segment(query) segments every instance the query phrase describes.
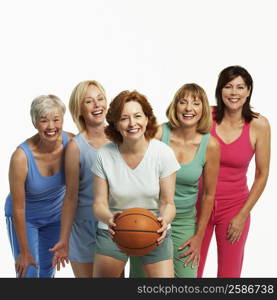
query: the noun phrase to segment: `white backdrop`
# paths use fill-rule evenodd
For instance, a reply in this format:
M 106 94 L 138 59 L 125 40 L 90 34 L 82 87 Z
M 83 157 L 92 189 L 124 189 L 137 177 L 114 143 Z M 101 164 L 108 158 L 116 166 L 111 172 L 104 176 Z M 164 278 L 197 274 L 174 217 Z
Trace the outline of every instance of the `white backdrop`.
M 276 183 L 276 137 L 274 133 L 276 129 L 276 97 L 275 93 L 277 62 L 276 55 L 277 51 L 276 32 L 276 0 L 257 1 L 253 0 L 193 0 L 103 0 L 99 1 L 87 0 L 48 1 L 34 0 L 10 0 L 0 2 L 0 20 L 1 46 L 0 51 L 1 113 L 0 124 L 3 136 L 0 149 L 1 164 L 0 175 L 1 188 L 0 193 L 0 277 L 14 277 L 13 260 L 7 236 L 4 214 L 5 197 L 8 193 L 8 167 L 11 154 L 19 143 L 35 133 L 29 115 L 30 104 L 33 98 L 41 94 L 57 94 L 67 105 L 72 88 L 82 80 L 95 79 L 102 83 L 110 100 L 119 92 L 126 89 L 136 89 L 147 96 L 152 104 L 159 122 L 165 121 L 165 110 L 174 93 L 183 83 L 196 82 L 205 89 L 212 105 L 214 103 L 214 91 L 218 74 L 223 68 L 237 63 L 248 69 L 254 80 L 254 88 L 252 99 L 254 110 L 260 112 L 269 119 L 272 129 L 272 155 L 270 175 L 266 189 L 252 212 L 252 223 L 246 248 L 242 277 L 276 277 L 277 264 L 275 258 L 277 251 L 276 232 L 277 224 Z M 204 276 L 215 277 L 217 264 L 214 239 L 213 239 Z M 65 130 L 78 133 L 67 110 L 64 126 Z M 57 277 L 74 277 L 69 266 L 57 273 Z M 252 162 L 248 175 L 249 183 L 253 181 L 254 167 Z

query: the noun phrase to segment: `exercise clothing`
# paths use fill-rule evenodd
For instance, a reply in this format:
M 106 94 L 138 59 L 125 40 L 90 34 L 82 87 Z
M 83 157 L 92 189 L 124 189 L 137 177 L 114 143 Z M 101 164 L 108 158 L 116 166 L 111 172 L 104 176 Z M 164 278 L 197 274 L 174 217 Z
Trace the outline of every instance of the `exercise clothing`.
M 61 209 L 65 190 L 64 167 L 64 161 L 62 161 L 62 166 L 59 172 L 51 176 L 43 176 L 38 169 L 35 159 L 27 141 L 26 141 L 19 145 L 19 148 L 23 150 L 27 158 L 28 172 L 25 184 L 25 197 L 26 205 L 25 209 L 26 215 L 26 219 L 29 220 L 53 217 L 53 221 L 59 220 L 61 213 Z M 10 193 L 6 199 L 5 208 L 5 216 L 10 217 L 12 216 L 12 201 Z M 62 132 L 62 136 L 63 146 L 65 147 L 68 141 L 67 133 Z
M 184 278 L 194 278 L 197 274 L 197 268 L 191 268 L 192 262 L 185 266 L 184 263 L 189 257 L 179 258 L 178 256 L 188 250 L 188 247 L 180 251 L 179 248 L 182 244 L 195 234 L 196 230 L 196 211 L 195 207 L 197 199 L 199 178 L 201 177 L 206 160 L 206 154 L 208 143 L 210 138 L 210 134 L 204 134 L 198 148 L 192 161 L 184 164 L 180 164 L 181 168 L 177 171 L 176 178 L 176 186 L 174 198 L 176 206 L 176 216 L 171 224 L 172 234 L 172 238 L 174 249 L 174 267 L 175 277 Z M 138 260 L 134 257 L 132 257 L 130 267 L 130 277 L 144 277 L 144 274 Z M 169 123 L 164 123 L 162 126 L 163 129 L 162 134 L 161 141 L 168 145 L 170 144 L 170 135 L 171 129 Z
M 78 200 L 75 217 L 72 226 L 69 242 L 69 260 L 84 263 L 91 263 L 94 261 L 96 240 L 96 235 L 97 221 L 92 211 L 93 197 L 93 178 L 91 169 L 96 159 L 97 149 L 90 145 L 84 137 L 83 133 L 80 133 L 73 138 L 79 149 L 79 164 L 80 168 L 79 175 L 79 179 Z
M 99 149 L 97 156 L 96 162 L 92 169 L 93 173 L 99 177 L 107 180 L 109 187 L 109 208 L 113 214 L 128 208 L 139 207 L 151 210 L 154 214 L 159 215 L 160 187 L 159 180 L 168 176 L 177 171 L 180 167 L 171 148 L 157 140 L 151 139 L 143 158 L 137 166 L 133 169 L 129 167 L 121 155 L 118 148 L 117 144 L 111 143 L 107 144 Z M 106 224 L 99 222 L 98 228 L 109 229 Z
M 254 150 L 251 144 L 250 137 L 250 123 L 245 122 L 243 126 L 241 134 L 237 139 L 232 142 L 227 144 L 217 135 L 216 128 L 216 121 L 213 121 L 213 125 L 210 133 L 219 141 L 221 150 L 220 167 L 218 178 L 213 211 L 211 217 L 207 226 L 205 235 L 202 243 L 200 263 L 198 273 L 198 277 L 202 277 L 209 246 L 214 230 L 216 235 L 218 255 L 218 277 L 240 277 L 242 267 L 245 244 L 250 224 L 250 215 L 247 219 L 241 236 L 239 241 L 232 244 L 227 240 L 227 231 L 229 223 L 234 216 L 240 211 L 248 197 L 249 193 L 246 176 L 249 164 L 254 154 Z
M 160 199 L 160 179 L 165 178 L 176 172 L 180 167 L 171 148 L 157 140 L 151 139 L 141 161 L 134 169 L 130 168 L 121 155 L 117 145 L 113 143 L 108 144 L 100 148 L 97 155 L 96 163 L 92 169 L 93 173 L 97 176 L 104 179 L 108 182 L 109 190 L 109 208 L 113 214 L 126 209 L 134 207 L 141 207 L 150 210 L 157 215 L 159 215 Z M 96 249 L 96 253 L 116 258 L 125 261 L 127 256 L 120 250 L 112 240 L 108 233 L 108 225 L 99 222 L 96 240 L 97 245 Z M 163 260 L 171 259 L 173 254 L 173 248 L 171 239 L 169 236 L 161 245 L 142 258 L 143 263 L 151 263 Z M 110 244 L 115 247 L 107 247 Z
M 190 212 L 194 210 L 197 199 L 198 194 L 198 190 L 199 178 L 201 177 L 206 160 L 206 152 L 208 143 L 210 138 L 210 134 L 206 133 L 208 134 L 204 134 L 198 148 L 192 161 L 184 164 L 180 164 L 181 168 L 177 171 L 176 178 L 176 185 L 175 194 L 174 198 L 176 206 L 176 213 L 183 213 Z M 169 123 L 163 123 L 163 133 L 161 139 L 161 141 L 168 145 L 170 144 L 170 133 L 171 131 Z
M 37 268 L 32 265 L 28 267 L 25 277 L 42 277 L 49 278 L 54 277 L 55 271 L 52 267 L 52 261 L 53 253 L 48 250 L 55 245 L 59 239 L 60 229 L 61 208 L 65 192 L 64 163 L 64 153 L 62 157 L 62 164 L 59 172 L 51 176 L 45 176 L 41 175 L 32 152 L 26 140 L 25 142 L 18 146 L 24 151 L 27 158 L 28 172 L 25 183 L 25 201 L 26 227 L 29 249 L 38 266 Z M 14 259 L 16 261 L 19 251 L 19 246 L 13 220 L 12 209 L 12 199 L 10 193 L 6 199 L 5 208 L 6 221 L 8 233 Z M 66 133 L 62 131 L 63 153 L 68 142 L 68 137 Z

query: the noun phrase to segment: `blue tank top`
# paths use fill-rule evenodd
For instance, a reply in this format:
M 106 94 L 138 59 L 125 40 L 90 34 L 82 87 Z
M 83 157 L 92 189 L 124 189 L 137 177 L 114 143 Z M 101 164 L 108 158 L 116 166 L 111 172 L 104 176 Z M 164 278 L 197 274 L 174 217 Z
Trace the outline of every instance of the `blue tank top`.
M 18 146 L 24 151 L 27 158 L 28 170 L 27 177 L 25 183 L 25 199 L 26 207 L 25 205 L 26 220 L 34 220 L 51 217 L 51 221 L 56 222 L 60 217 L 62 204 L 65 192 L 64 163 L 64 155 L 62 161 L 62 166 L 59 172 L 51 176 L 44 176 L 40 173 L 35 161 L 32 151 L 26 141 Z M 5 210 L 5 215 L 8 217 L 12 216 L 12 199 L 10 194 L 6 197 Z M 62 142 L 64 147 L 63 151 L 64 153 L 66 145 L 68 142 L 68 137 L 66 133 L 62 131 Z
M 198 193 L 198 185 L 200 177 L 201 177 L 206 160 L 206 152 L 208 144 L 210 138 L 210 134 L 208 132 L 207 134 L 203 134 L 203 136 L 197 151 L 192 161 L 184 164 L 180 164 L 181 168 L 177 171 L 176 176 L 176 186 L 174 198 L 175 203 L 176 207 L 176 213 L 185 213 L 190 212 L 195 209 Z M 161 141 L 169 145 L 170 141 L 170 137 L 171 129 L 169 123 L 164 123 L 162 127 L 163 131 Z
M 76 214 L 76 218 L 83 219 L 96 220 L 94 216 L 92 211 L 93 195 L 93 175 L 91 170 L 94 163 L 95 163 L 97 150 L 89 144 L 81 132 L 72 139 L 76 142 L 79 149 L 80 155 L 80 164 L 79 183 L 78 200 L 78 204 Z

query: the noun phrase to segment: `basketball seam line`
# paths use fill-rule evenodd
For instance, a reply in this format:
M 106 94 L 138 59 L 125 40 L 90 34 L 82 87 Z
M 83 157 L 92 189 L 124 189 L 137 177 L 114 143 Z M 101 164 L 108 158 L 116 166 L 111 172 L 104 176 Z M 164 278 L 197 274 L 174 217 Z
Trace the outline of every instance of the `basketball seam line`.
M 114 220 L 116 221 L 120 220 L 120 219 L 130 215 L 140 215 L 145 216 L 151 219 L 157 223 L 160 224 L 157 220 L 158 219 L 155 219 L 152 217 L 148 215 L 140 213 L 129 213 L 122 216 L 120 216 Z
M 115 229 L 115 231 L 120 232 L 143 232 L 148 233 L 146 232 L 151 233 L 155 233 L 160 234 L 156 231 L 142 230 L 138 230 L 124 229 Z

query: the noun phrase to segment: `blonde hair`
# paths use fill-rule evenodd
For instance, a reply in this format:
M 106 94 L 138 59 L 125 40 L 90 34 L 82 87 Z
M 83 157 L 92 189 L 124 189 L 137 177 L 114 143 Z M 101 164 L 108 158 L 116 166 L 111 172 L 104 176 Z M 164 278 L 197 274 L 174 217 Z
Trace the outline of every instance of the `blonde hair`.
M 33 125 L 36 127 L 36 124 L 39 119 L 43 116 L 54 113 L 54 112 L 57 108 L 61 113 L 62 117 L 63 117 L 66 110 L 66 106 L 64 104 L 57 96 L 49 94 L 50 95 L 41 95 L 35 98 L 32 102 L 30 112 L 31 117 Z
M 86 80 L 88 81 L 83 81 L 78 84 L 73 90 L 70 97 L 69 104 L 69 109 L 74 122 L 76 125 L 79 131 L 80 132 L 84 131 L 86 128 L 85 122 L 81 114 L 81 104 L 86 93 L 87 89 L 90 85 L 93 85 L 98 88 L 103 95 L 106 101 L 106 96 L 105 91 L 101 84 L 94 80 Z
M 175 94 L 173 99 L 166 111 L 166 115 L 169 121 L 170 126 L 173 128 L 177 128 L 182 127 L 177 117 L 177 113 L 176 113 L 178 101 L 189 95 L 195 98 L 195 99 L 199 99 L 202 103 L 203 110 L 202 111 L 202 115 L 198 123 L 197 131 L 202 134 L 208 133 L 211 127 L 211 113 L 209 104 L 208 99 L 206 93 L 203 88 L 198 85 L 194 83 L 188 83 L 180 87 Z

